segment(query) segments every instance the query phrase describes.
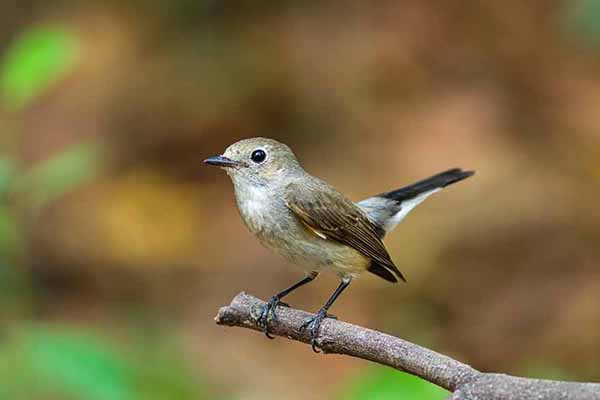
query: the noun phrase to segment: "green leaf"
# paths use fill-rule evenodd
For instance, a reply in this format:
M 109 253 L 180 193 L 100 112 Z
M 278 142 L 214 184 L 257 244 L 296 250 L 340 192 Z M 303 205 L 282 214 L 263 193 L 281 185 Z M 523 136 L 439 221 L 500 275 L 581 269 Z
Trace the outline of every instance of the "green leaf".
M 135 399 L 129 367 L 116 352 L 92 336 L 70 333 L 66 331 L 46 329 L 42 326 L 33 326 L 19 335 L 10 346 L 5 346 L 0 353 L 0 360 L 10 360 L 9 366 L 0 361 L 0 372 L 5 379 L 0 392 L 0 397 L 6 398 L 10 395 L 20 396 L 31 392 L 34 399 L 34 393 L 40 396 L 54 395 L 69 399 L 110 400 L 124 400 Z
M 100 164 L 101 155 L 100 157 L 98 146 L 91 144 L 79 144 L 71 147 L 65 150 L 53 157 L 45 161 L 41 162 L 18 181 L 17 186 L 17 190 L 22 191 L 27 191 L 32 197 L 35 206 L 40 206 L 61 196 L 66 192 L 88 181 L 95 176 Z
M 178 399 L 182 400 L 187 399 L 202 400 L 207 398 L 200 389 L 203 385 L 198 376 L 192 375 L 190 371 L 173 355 L 178 353 L 173 349 L 167 354 L 164 349 L 151 350 L 145 346 L 143 353 L 137 358 L 143 362 L 139 362 L 135 371 L 136 379 L 138 383 L 137 390 L 140 399 L 149 400 Z
M 0 64 L 0 95 L 3 103 L 10 109 L 19 109 L 25 107 L 34 99 L 66 75 L 73 67 L 77 58 L 78 44 L 75 34 L 65 27 L 59 25 L 55 26 L 43 26 L 33 27 L 20 34 L 9 47 Z
M 25 324 L 0 341 L 0 376 L 2 380 L 0 387 L 0 399 L 37 399 L 94 400 L 164 400 L 168 399 L 189 400 L 201 400 L 206 398 L 198 384 L 198 379 L 186 369 L 180 358 L 173 356 L 173 351 L 164 352 L 165 340 L 154 342 L 150 346 L 134 339 L 131 346 L 116 345 L 91 334 L 79 332 L 71 328 L 39 324 Z
M 396 371 L 390 368 L 377 368 L 358 379 L 354 379 L 348 390 L 343 395 L 339 397 L 342 400 L 442 400 L 448 396 L 449 392 L 437 386 L 409 374 Z
M 36 375 L 45 379 L 48 386 L 55 382 L 60 382 L 62 386 L 82 398 L 114 400 L 124 400 L 134 398 L 132 391 L 132 384 L 129 379 L 129 371 L 118 355 L 99 342 L 89 337 L 64 333 L 54 334 L 47 332 L 41 332 L 25 338 L 25 345 L 27 350 L 26 359 L 36 371 Z
M 567 17 L 567 26 L 576 32 L 587 42 L 592 45 L 600 45 L 600 0 L 579 0 L 579 1 L 568 3 L 571 10 Z

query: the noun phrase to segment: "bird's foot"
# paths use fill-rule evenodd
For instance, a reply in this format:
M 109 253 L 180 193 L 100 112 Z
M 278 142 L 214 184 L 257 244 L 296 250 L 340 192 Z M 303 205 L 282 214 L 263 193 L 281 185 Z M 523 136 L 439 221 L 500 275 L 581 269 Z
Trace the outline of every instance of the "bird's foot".
M 272 321 L 276 321 L 278 318 L 276 314 L 276 310 L 277 306 L 282 306 L 289 307 L 288 304 L 281 301 L 280 297 L 274 296 L 269 299 L 269 301 L 261 307 L 261 310 L 259 315 L 255 322 L 257 326 L 263 327 L 263 331 L 266 337 L 270 339 L 275 339 L 269 332 L 269 323 Z
M 327 310 L 321 309 L 315 316 L 308 319 L 304 322 L 300 328 L 300 332 L 303 332 L 305 329 L 310 328 L 311 338 L 311 347 L 315 353 L 319 353 L 318 348 L 317 340 L 320 326 L 322 321 L 327 318 L 336 319 L 338 318 L 336 316 L 327 314 Z

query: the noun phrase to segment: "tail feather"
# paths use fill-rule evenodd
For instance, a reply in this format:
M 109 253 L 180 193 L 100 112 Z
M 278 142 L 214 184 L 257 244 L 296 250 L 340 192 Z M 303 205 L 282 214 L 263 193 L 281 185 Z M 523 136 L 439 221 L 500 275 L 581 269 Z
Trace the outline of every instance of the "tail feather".
M 473 175 L 475 171 L 465 171 L 457 168 L 446 171 L 420 181 L 408 186 L 399 189 L 377 195 L 381 197 L 394 200 L 400 202 L 414 198 L 422 193 L 445 187 L 453 183 L 457 182 Z
M 402 281 L 406 282 L 406 280 L 402 273 L 398 269 L 392 270 L 387 267 L 382 265 L 375 261 L 372 261 L 370 265 L 367 270 L 372 273 L 390 282 L 394 283 L 398 282 L 397 275 Z
M 438 174 L 405 187 L 392 191 L 379 194 L 361 201 L 357 205 L 362 208 L 369 217 L 375 224 L 381 237 L 395 228 L 400 221 L 415 207 L 423 201 L 430 195 L 453 183 L 460 181 L 473 175 L 474 171 L 466 171 L 456 168 Z

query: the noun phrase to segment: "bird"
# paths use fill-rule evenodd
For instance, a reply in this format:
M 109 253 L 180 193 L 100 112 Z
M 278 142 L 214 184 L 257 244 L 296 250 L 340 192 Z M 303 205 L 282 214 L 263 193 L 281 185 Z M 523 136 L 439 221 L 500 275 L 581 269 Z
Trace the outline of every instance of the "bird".
M 406 280 L 391 258 L 383 242 L 384 237 L 398 225 L 411 210 L 431 195 L 450 185 L 473 175 L 475 171 L 467 171 L 457 168 L 447 170 L 402 188 L 378 194 L 355 203 L 326 182 L 306 172 L 291 149 L 286 145 L 271 138 L 256 137 L 241 140 L 227 147 L 223 154 L 207 158 L 204 163 L 220 167 L 226 171 L 233 183 L 236 203 L 243 222 L 260 243 L 293 263 L 303 267 L 306 274 L 303 279 L 271 297 L 264 305 L 256 322 L 268 338 L 274 338 L 269 332 L 270 323 L 278 318 L 276 312 L 278 306 L 288 306 L 281 300 L 293 291 L 311 282 L 324 270 L 339 275 L 340 283 L 323 307 L 302 325 L 301 330 L 310 329 L 312 351 L 318 352 L 318 340 L 319 328 L 324 319 L 334 317 L 327 313 L 336 300 L 355 278 L 366 271 L 393 283 Z

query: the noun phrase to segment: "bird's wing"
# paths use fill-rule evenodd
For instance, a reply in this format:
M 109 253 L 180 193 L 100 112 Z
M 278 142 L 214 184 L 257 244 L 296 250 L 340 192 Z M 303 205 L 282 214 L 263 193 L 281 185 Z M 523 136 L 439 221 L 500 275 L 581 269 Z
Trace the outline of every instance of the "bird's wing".
M 285 189 L 285 201 L 287 206 L 299 219 L 305 225 L 318 236 L 322 238 L 332 239 L 349 246 L 356 250 L 373 261 L 368 270 L 390 281 L 396 281 L 391 272 L 403 280 L 404 278 L 391 259 L 377 232 L 377 227 L 372 223 L 361 209 L 340 193 L 329 187 L 324 188 L 320 185 L 315 185 L 292 182 Z

